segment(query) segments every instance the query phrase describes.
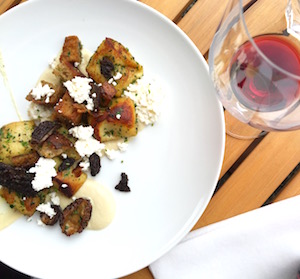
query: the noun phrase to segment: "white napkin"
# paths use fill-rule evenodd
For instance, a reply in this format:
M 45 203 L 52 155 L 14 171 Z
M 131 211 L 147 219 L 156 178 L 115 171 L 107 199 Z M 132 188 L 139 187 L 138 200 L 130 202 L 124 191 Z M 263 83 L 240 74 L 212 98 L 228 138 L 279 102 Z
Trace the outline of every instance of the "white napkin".
M 292 198 L 263 207 L 252 211 L 208 226 L 191 232 L 176 246 L 172 250 L 149 266 L 153 276 L 157 279 L 199 279 L 203 278 L 212 279 L 248 279 L 296 279 L 298 270 L 300 269 L 300 196 Z

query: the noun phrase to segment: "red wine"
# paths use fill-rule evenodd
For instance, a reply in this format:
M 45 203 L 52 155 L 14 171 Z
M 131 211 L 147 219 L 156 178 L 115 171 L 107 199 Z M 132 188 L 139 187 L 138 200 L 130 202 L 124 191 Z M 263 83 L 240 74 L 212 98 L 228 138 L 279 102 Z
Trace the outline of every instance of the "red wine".
M 256 51 L 252 44 L 248 41 L 239 48 L 232 59 L 230 72 L 231 80 L 231 87 L 233 91 L 240 103 L 254 111 L 265 112 L 281 110 L 293 104 L 300 96 L 300 80 L 293 78 L 289 75 L 274 67 Z M 290 73 L 300 76 L 300 54 L 298 50 L 289 40 L 288 36 L 278 35 L 262 35 L 254 38 L 254 41 L 263 54 L 276 65 Z

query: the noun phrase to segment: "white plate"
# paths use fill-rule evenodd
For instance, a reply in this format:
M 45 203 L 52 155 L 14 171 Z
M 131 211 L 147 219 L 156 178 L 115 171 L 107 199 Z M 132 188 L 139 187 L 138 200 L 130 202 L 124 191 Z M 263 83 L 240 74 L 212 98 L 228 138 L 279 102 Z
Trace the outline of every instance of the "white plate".
M 22 219 L 0 232 L 1 245 L 0 260 L 19 271 L 41 278 L 114 278 L 123 276 L 145 267 L 171 249 L 193 226 L 202 214 L 212 195 L 220 172 L 224 148 L 224 122 L 222 109 L 216 98 L 214 89 L 209 77 L 207 65 L 198 50 L 181 30 L 172 22 L 152 9 L 136 1 L 110 0 L 31 0 L 11 10 L 0 17 L 0 47 L 11 87 L 16 97 L 17 104 L 25 119 L 28 102 L 24 101 L 25 96 L 35 84 L 38 77 L 61 47 L 65 36 L 70 35 L 78 35 L 85 47 L 94 51 L 105 37 L 114 38 L 130 49 L 136 60 L 144 66 L 145 75 L 156 74 L 166 85 L 165 107 L 157 124 L 144 129 L 131 143 L 128 150 L 122 157 L 112 162 L 104 160 L 99 180 L 111 190 L 116 200 L 117 208 L 116 216 L 112 224 L 102 231 L 85 231 L 81 234 L 68 238 L 60 232 L 58 227 L 52 229 L 39 227 Z M 1 125 L 17 119 L 6 90 L 1 84 L 0 117 Z M 130 193 L 120 193 L 114 189 L 123 170 L 129 175 Z

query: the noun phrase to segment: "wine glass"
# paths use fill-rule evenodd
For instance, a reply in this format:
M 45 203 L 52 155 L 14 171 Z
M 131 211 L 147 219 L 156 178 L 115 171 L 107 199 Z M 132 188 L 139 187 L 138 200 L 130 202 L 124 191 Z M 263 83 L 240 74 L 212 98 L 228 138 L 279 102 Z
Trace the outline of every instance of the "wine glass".
M 299 38 L 300 26 L 298 22 L 299 0 L 247 0 L 230 0 L 228 4 L 209 51 L 209 71 L 219 98 L 225 108 L 228 119 L 225 118 L 227 133 L 235 137 L 245 139 L 254 138 L 262 135 L 261 131 L 278 131 L 300 129 L 300 43 Z

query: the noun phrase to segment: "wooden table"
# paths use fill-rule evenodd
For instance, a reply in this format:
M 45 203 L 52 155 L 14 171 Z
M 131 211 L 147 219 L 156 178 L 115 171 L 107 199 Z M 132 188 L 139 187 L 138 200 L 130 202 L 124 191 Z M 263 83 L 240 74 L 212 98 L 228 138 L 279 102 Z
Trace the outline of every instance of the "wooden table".
M 196 229 L 217 222 L 280 200 L 300 194 L 300 162 L 300 131 L 292 132 L 271 132 L 262 138 L 254 140 L 239 140 L 226 135 L 225 157 L 219 181 L 216 191 L 204 213 L 193 228 Z M 203 55 L 207 58 L 210 45 L 215 31 L 218 25 L 226 5 L 228 1 L 212 0 L 141 0 L 146 4 L 159 11 L 173 21 L 192 39 Z M 135 273 L 124 277 L 128 279 L 153 278 L 147 267 Z M 0 0 L 0 14 L 12 7 L 23 2 L 19 0 Z

